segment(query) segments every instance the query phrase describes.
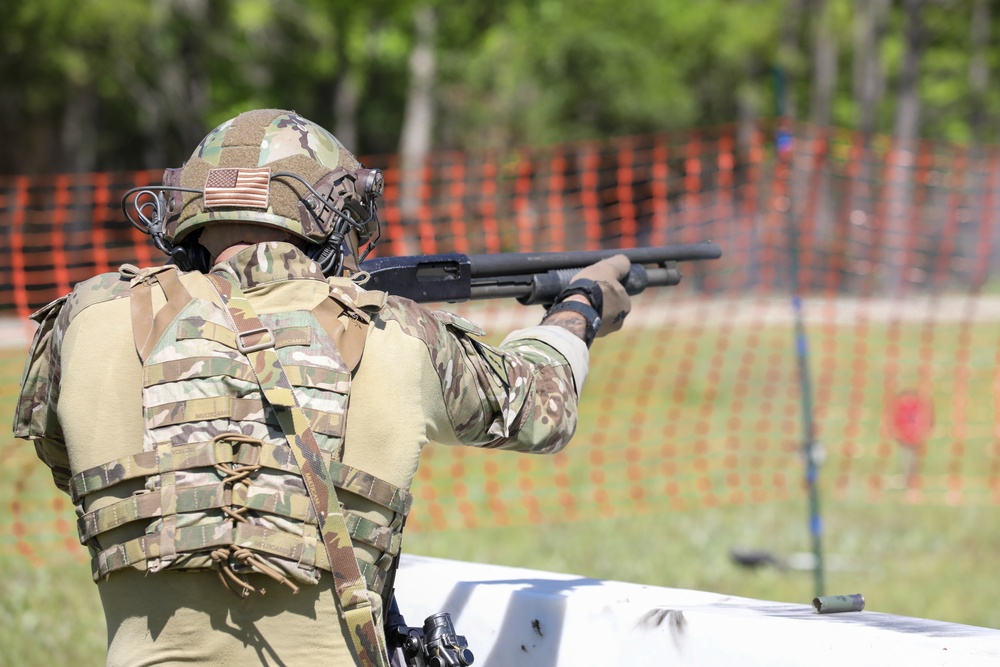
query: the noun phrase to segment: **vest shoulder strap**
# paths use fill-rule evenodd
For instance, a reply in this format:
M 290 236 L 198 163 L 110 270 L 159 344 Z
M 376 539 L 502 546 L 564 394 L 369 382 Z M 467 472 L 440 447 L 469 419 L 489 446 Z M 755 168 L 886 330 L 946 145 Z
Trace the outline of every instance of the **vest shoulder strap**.
M 313 309 L 313 313 L 340 353 L 349 371 L 353 372 L 359 364 L 366 342 L 372 315 L 385 305 L 387 298 L 386 292 L 364 290 L 351 283 L 331 280 L 329 298 L 322 301 Z
M 179 271 L 176 266 L 163 266 L 140 270 L 125 264 L 121 270 L 121 275 L 130 277 L 131 297 L 131 315 L 134 338 L 137 352 L 144 363 L 167 328 L 177 315 L 193 298 L 181 282 L 179 276 Z M 152 296 L 152 288 L 154 284 L 160 285 L 166 299 L 166 305 L 154 314 Z

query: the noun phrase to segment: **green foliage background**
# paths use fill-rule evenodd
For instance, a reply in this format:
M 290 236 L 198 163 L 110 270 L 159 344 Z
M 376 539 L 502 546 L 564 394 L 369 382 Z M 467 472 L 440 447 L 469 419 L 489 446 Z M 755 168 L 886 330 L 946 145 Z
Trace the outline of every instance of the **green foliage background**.
M 0 122 L 6 133 L 0 152 L 0 173 L 155 168 L 181 163 L 208 128 L 244 109 L 268 105 L 293 108 L 329 128 L 339 121 L 334 101 L 344 77 L 352 77 L 361 96 L 356 152 L 371 155 L 396 151 L 407 97 L 408 61 L 414 41 L 414 12 L 430 7 L 437 15 L 434 147 L 441 150 L 515 146 L 711 125 L 775 113 L 775 73 L 778 67 L 791 86 L 787 114 L 809 118 L 816 31 L 823 25 L 833 36 L 837 77 L 830 118 L 836 125 L 854 127 L 859 113 L 852 82 L 858 0 L 576 0 L 497 0 L 487 3 L 428 0 L 379 0 L 363 3 L 338 0 L 170 0 L 122 3 L 117 0 L 37 0 L 0 4 Z M 970 85 L 972 5 L 979 0 L 927 0 L 920 13 L 925 51 L 920 68 L 921 134 L 928 138 L 971 141 L 970 110 L 982 108 L 992 120 L 983 141 L 995 140 L 1000 87 L 990 86 L 984 100 Z M 903 56 L 904 7 L 893 2 L 878 51 L 885 74 L 885 90 L 878 107 L 878 131 L 892 131 L 896 86 Z M 994 45 L 985 52 L 988 73 L 1000 67 L 1000 51 Z M 990 31 L 1000 29 L 1000 12 L 992 12 Z

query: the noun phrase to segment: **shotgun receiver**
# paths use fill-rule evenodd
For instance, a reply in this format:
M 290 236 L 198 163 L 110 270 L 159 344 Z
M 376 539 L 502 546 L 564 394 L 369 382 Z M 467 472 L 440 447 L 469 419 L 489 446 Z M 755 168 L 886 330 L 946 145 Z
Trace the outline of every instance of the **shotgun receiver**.
M 361 264 L 361 270 L 371 276 L 363 287 L 409 298 L 418 302 L 450 302 L 513 297 L 525 305 L 550 305 L 578 271 L 599 261 L 617 254 L 624 254 L 633 263 L 630 273 L 623 282 L 628 294 L 636 295 L 648 287 L 677 285 L 682 277 L 676 262 L 718 259 L 723 253 L 715 243 L 707 243 L 590 251 L 484 254 L 468 255 L 454 253 L 416 256 L 382 257 L 369 259 Z

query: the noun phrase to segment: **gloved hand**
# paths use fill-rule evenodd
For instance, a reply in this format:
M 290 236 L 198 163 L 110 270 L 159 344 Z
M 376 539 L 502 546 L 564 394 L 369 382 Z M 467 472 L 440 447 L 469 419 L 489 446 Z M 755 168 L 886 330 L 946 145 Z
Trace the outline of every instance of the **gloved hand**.
M 630 311 L 631 305 L 630 298 L 621 282 L 629 273 L 631 264 L 626 256 L 619 254 L 603 260 L 583 269 L 576 274 L 570 284 L 569 289 L 573 288 L 575 283 L 580 280 L 592 280 L 600 286 L 602 295 L 603 305 L 601 316 L 601 324 L 596 334 L 598 338 L 621 329 L 624 319 Z

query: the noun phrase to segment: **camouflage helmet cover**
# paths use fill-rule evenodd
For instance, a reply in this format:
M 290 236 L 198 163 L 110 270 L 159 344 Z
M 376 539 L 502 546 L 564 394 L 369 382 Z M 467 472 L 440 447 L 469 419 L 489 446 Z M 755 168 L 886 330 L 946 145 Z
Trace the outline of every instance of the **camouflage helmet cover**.
M 163 185 L 189 189 L 168 191 L 167 214 L 163 230 L 165 240 L 176 245 L 191 233 L 208 224 L 227 222 L 249 222 L 284 229 L 312 243 L 322 244 L 330 235 L 335 222 L 330 211 L 320 204 L 306 186 L 296 178 L 279 176 L 282 172 L 296 175 L 326 197 L 336 199 L 344 175 L 352 175 L 363 166 L 330 132 L 292 111 L 272 109 L 247 111 L 219 125 L 203 139 L 183 167 L 165 171 Z M 222 181 L 223 192 L 238 192 L 244 187 L 249 194 L 241 198 L 211 197 L 212 187 Z

